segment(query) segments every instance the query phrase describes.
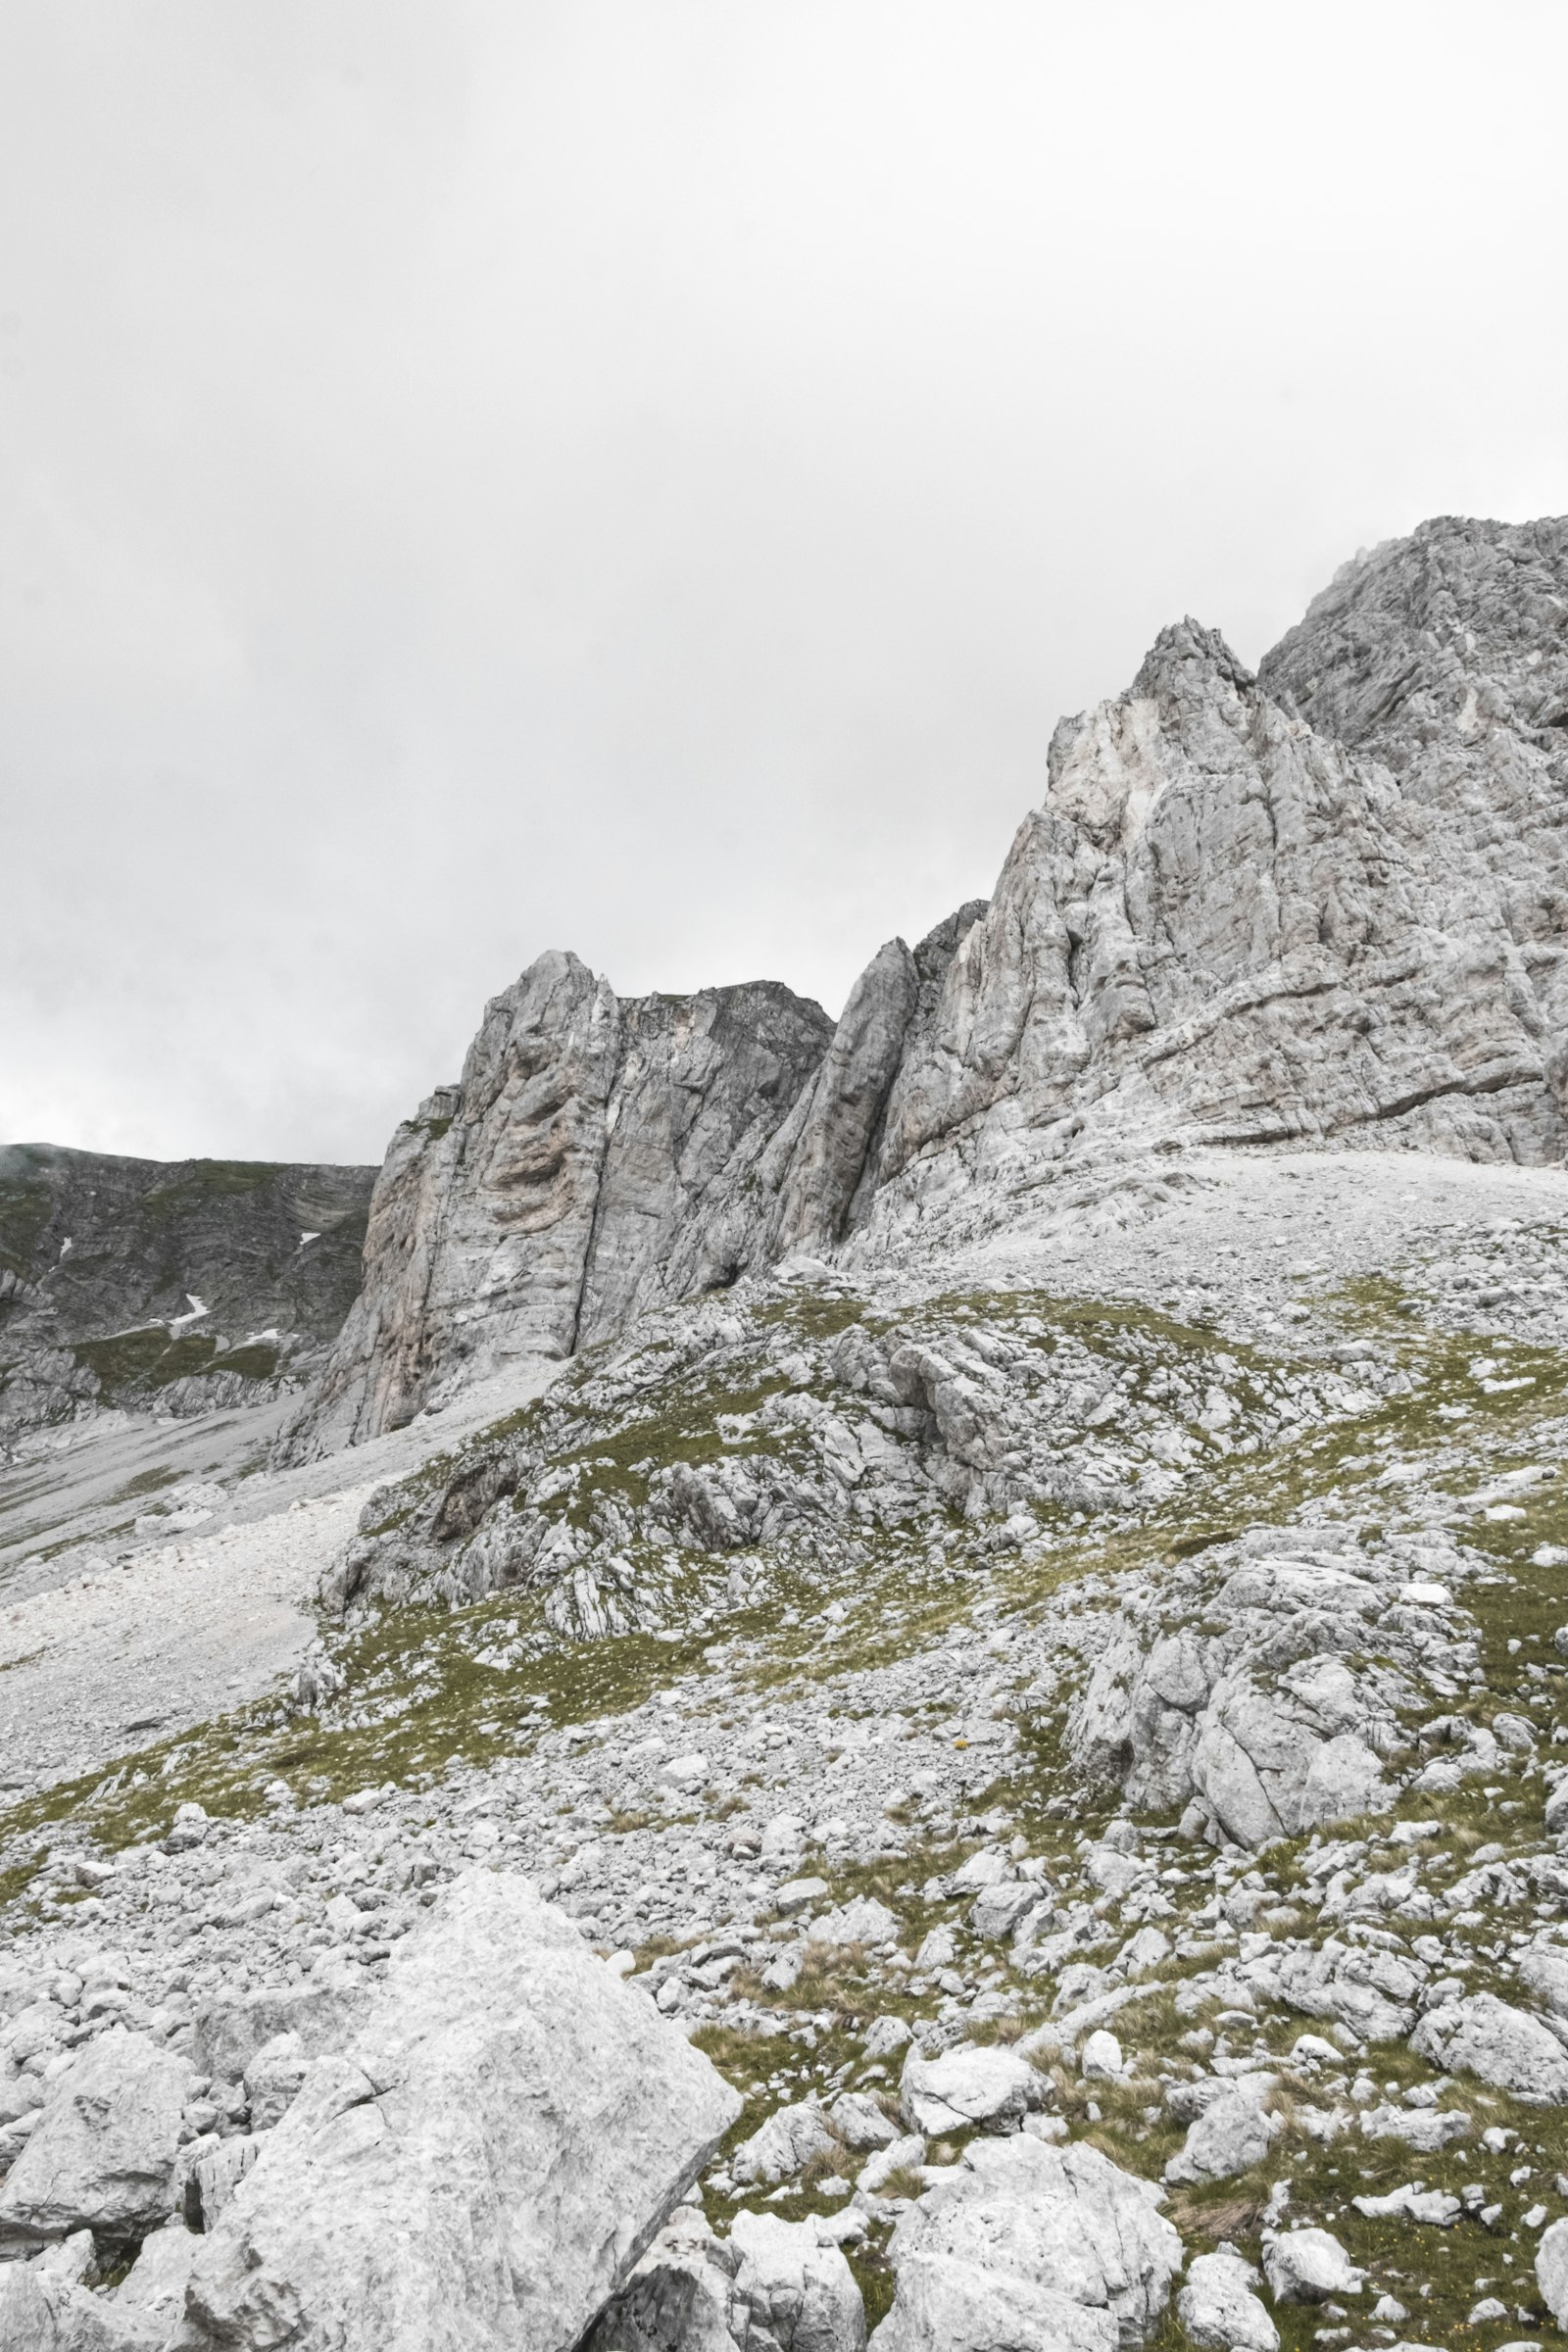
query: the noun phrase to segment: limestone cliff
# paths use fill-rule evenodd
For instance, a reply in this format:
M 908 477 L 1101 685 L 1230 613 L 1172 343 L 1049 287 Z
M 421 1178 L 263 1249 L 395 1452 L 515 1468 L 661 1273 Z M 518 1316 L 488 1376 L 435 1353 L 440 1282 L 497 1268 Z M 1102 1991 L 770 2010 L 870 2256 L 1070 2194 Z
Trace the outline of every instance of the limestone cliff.
M 1517 527 L 1443 518 L 1349 564 L 1252 677 L 1215 633 L 1189 619 L 1162 632 L 1127 693 L 1056 728 L 1043 803 L 1020 826 L 992 900 L 966 906 L 911 953 L 900 940 L 879 950 L 834 1027 L 818 1009 L 768 984 L 624 1004 L 570 956 L 545 956 L 489 1008 L 460 1085 L 433 1097 L 394 1140 L 372 1202 L 363 1292 L 292 1450 L 311 1452 L 402 1422 L 456 1382 L 521 1360 L 557 1360 L 622 1328 L 636 1313 L 801 1250 L 858 1258 L 993 1224 L 1069 1156 L 1103 1146 L 1373 1142 L 1530 1163 L 1562 1156 L 1568 1104 L 1568 519 Z
M 459 1084 L 434 1094 L 395 1135 L 370 1206 L 364 1283 L 306 1426 L 292 1440 L 295 1452 L 315 1451 L 402 1424 L 455 1380 L 482 1377 L 512 1362 L 558 1360 L 618 1328 L 644 1305 L 730 1283 L 760 1246 L 766 1204 L 758 1167 L 827 1051 L 834 1031 L 826 1014 L 770 983 L 623 1002 L 573 956 L 550 952 L 489 1004 Z

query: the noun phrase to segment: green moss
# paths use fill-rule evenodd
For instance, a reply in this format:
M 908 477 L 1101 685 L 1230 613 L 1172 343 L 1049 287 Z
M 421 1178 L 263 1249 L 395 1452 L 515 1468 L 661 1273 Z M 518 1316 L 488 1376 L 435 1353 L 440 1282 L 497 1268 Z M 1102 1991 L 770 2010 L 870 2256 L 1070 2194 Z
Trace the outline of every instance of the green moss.
M 232 1374 L 249 1381 L 266 1381 L 275 1376 L 278 1360 L 278 1348 L 270 1343 L 257 1342 L 247 1344 L 220 1355 L 215 1354 L 205 1369 L 214 1375 Z
M 138 1205 L 137 1217 L 154 1225 L 170 1225 L 212 1202 L 266 1190 L 278 1177 L 276 1164 L 220 1160 L 198 1160 L 183 1168 L 178 1175 L 145 1193 Z

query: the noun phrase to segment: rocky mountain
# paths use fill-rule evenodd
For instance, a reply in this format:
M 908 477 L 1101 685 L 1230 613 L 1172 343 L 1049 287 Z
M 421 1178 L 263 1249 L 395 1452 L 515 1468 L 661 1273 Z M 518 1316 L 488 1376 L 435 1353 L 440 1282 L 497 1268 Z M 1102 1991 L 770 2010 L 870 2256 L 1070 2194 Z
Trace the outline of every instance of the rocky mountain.
M 1568 1179 L 1563 1151 L 1562 815 L 1568 784 L 1568 527 L 1441 521 L 1351 564 L 1251 677 L 1195 622 L 1164 632 L 1126 695 L 1064 724 L 993 899 L 874 958 L 839 1022 L 768 985 L 625 1003 L 569 956 L 546 956 L 491 1006 L 462 1077 L 401 1129 L 375 1184 L 361 1293 L 279 1463 L 264 1452 L 287 1405 L 166 1417 L 92 1411 L 34 1436 L 0 1516 L 0 2352 L 1547 2352 L 1568 2330 Z M 159 1176 L 94 1229 L 76 1197 L 12 1251 L 32 1317 L 158 1312 L 158 1348 L 179 1348 L 176 1271 L 115 1225 L 158 1216 Z M 255 1312 L 328 1336 L 283 1250 L 320 1171 L 263 1171 L 287 1228 L 221 1291 L 238 1223 L 166 1257 L 231 1335 Z M 97 1232 L 102 1270 L 72 1304 L 65 1232 Z
M 187 1416 L 268 1394 L 280 1374 L 302 1376 L 337 1333 L 359 1289 L 366 1215 L 374 1172 L 369 1169 L 200 1160 L 170 1164 L 29 1144 L 0 1148 L 0 1439 L 78 1417 L 106 1404 L 149 1405 Z
M 1126 694 L 1056 728 L 1044 802 L 1019 829 L 990 904 L 966 906 L 912 952 L 895 939 L 871 960 L 836 1027 L 777 987 L 623 1004 L 571 956 L 545 956 L 489 1008 L 459 1086 L 436 1094 L 395 1138 L 372 1202 L 364 1293 L 291 1448 L 293 1459 L 378 1432 L 508 1362 L 554 1362 L 623 1329 L 642 1308 L 710 1290 L 802 1250 L 861 1263 L 1005 1221 L 1018 1197 L 1100 1149 L 1305 1143 L 1424 1149 L 1541 1164 L 1560 1158 L 1568 1136 L 1568 526 L 1440 521 L 1350 565 L 1251 678 L 1214 633 L 1189 620 L 1162 633 Z

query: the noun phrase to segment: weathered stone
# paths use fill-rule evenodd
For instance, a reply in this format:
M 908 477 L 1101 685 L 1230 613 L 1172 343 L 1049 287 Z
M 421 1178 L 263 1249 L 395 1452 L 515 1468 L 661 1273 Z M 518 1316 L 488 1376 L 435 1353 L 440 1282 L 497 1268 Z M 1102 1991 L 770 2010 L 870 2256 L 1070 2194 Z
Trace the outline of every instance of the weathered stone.
M 190 2064 L 144 2035 L 116 2025 L 87 2044 L 50 2098 L 38 2124 L 0 2189 L 0 2237 L 34 2242 L 60 2238 L 84 2228 L 105 2238 L 136 2239 L 168 2219 Z
M 838 2144 L 820 2106 L 811 2100 L 783 2106 L 765 2120 L 759 2130 L 735 2149 L 730 2161 L 731 2178 L 742 2183 L 764 2182 L 771 2184 L 793 2178 L 815 2158 L 831 2155 Z
M 1568 2329 L 1568 2220 L 1558 2219 L 1543 2232 L 1537 2250 L 1535 2268 L 1537 2282 L 1544 2301 L 1559 2328 Z
M 438 2352 L 441 2346 L 558 2352 L 574 2343 L 710 2155 L 741 2103 L 683 2037 L 587 1950 L 568 1920 L 540 1901 L 526 1881 L 479 1871 L 455 1881 L 427 1924 L 394 1948 L 383 1987 L 348 2054 L 318 2061 L 205 2241 L 189 2285 L 185 2345 L 261 2350 L 287 2333 L 292 2352 Z
M 314 1984 L 261 1988 L 237 1996 L 220 1996 L 201 2005 L 194 2020 L 193 2058 L 198 2071 L 217 2081 L 239 2082 L 259 2051 L 281 2034 L 296 2035 L 301 2052 L 310 2059 L 344 2047 L 364 2014 L 366 1992 L 335 1984 Z
M 1265 2277 L 1277 2303 L 1318 2303 L 1342 2295 L 1356 2295 L 1362 2291 L 1362 2276 L 1351 2263 L 1342 2244 L 1332 2233 L 1319 2228 L 1303 2228 L 1264 2237 L 1262 2258 Z
M 1410 2036 L 1410 2047 L 1446 2072 L 1470 2074 L 1532 2104 L 1568 2105 L 1568 2052 L 1540 2019 L 1485 1992 L 1449 2002 L 1425 2014 Z
M 912 2048 L 906 2062 L 901 2082 L 901 2101 L 912 2128 L 929 2135 L 979 2128 L 996 2133 L 1015 2131 L 1025 2115 L 1048 2104 L 1049 2092 L 1045 2078 L 1025 2059 L 1004 2047 L 959 2045 L 928 2060 Z
M 1261 2281 L 1258 2270 L 1233 2253 L 1225 2250 L 1194 2257 L 1177 2300 L 1177 2317 L 1189 2340 L 1204 2352 L 1277 2352 L 1280 2338 L 1274 2323 L 1253 2290 Z
M 1183 2149 L 1166 2164 L 1164 2178 L 1171 2182 L 1197 2182 L 1230 2178 L 1262 2162 L 1281 2127 L 1280 2119 L 1264 2109 L 1261 2093 L 1234 2090 L 1211 2102 L 1190 2127 Z
M 1159 2321 L 1182 2254 L 1176 2231 L 1158 2213 L 1161 2193 L 1081 2143 L 1060 2149 L 1021 2136 L 972 2142 L 959 2168 L 923 2195 L 896 2227 L 888 2250 L 897 2280 L 894 2308 L 870 2340 L 880 2352 L 1110 2352 L 1142 2342 Z
M 737 2215 L 728 2240 L 714 2236 L 696 2208 L 684 2208 L 667 2226 L 595 2323 L 582 2352 L 860 2352 L 865 2340 L 863 2302 L 839 2247 L 825 2242 L 812 2222 L 793 2224 L 744 2210 Z

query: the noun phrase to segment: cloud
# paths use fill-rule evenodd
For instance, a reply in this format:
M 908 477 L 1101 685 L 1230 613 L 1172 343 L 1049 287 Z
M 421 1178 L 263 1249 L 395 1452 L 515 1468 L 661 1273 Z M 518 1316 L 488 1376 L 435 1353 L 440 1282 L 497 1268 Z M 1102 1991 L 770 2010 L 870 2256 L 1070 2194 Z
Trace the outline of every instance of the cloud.
M 571 945 L 627 992 L 770 974 L 835 1006 L 878 943 L 989 887 L 1018 817 L 1039 795 L 1054 719 L 1124 685 L 1157 626 L 1191 609 L 1254 659 L 1355 547 L 1454 510 L 1521 516 L 1566 507 L 1564 222 L 1554 159 L 1568 23 L 1553 7 L 1428 8 L 1059 7 L 669 0 L 661 6 L 157 5 L 120 12 L 63 2 L 8 20 L 0 65 L 0 694 L 7 888 L 0 941 L 0 1133 L 145 1152 L 375 1158 L 395 1118 L 457 1066 L 483 1001 L 546 945 Z

